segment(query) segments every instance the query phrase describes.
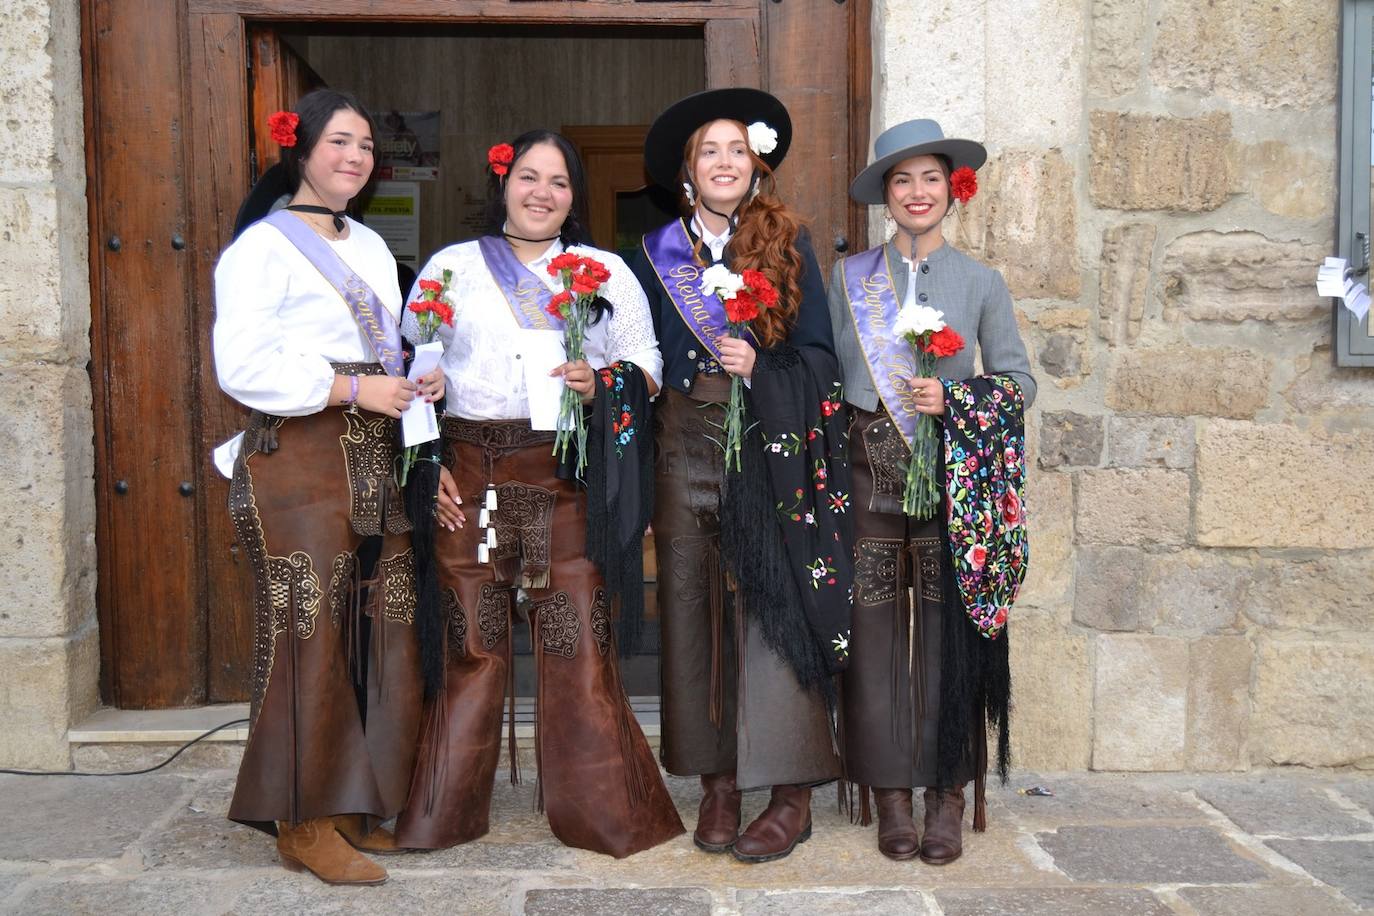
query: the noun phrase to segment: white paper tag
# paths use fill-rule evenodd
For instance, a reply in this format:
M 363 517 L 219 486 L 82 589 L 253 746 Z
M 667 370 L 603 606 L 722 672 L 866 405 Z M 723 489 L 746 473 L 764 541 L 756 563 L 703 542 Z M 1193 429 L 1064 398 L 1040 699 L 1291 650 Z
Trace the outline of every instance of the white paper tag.
M 566 362 L 562 331 L 521 329 L 519 343 L 530 413 L 531 428 L 537 430 L 556 430 L 563 391 L 565 386 L 562 377 L 549 377 L 550 371 Z
M 403 444 L 408 447 L 437 439 L 440 435 L 434 405 L 418 395 L 401 415 Z M 407 378 L 412 382 L 429 373 L 438 365 L 444 351 L 444 345 L 439 340 L 417 346 L 415 356 Z
M 1371 298 L 1367 289 L 1362 285 L 1356 284 L 1354 289 L 1348 292 L 1344 298 L 1344 302 L 1347 308 L 1359 321 L 1363 321 L 1370 310 Z

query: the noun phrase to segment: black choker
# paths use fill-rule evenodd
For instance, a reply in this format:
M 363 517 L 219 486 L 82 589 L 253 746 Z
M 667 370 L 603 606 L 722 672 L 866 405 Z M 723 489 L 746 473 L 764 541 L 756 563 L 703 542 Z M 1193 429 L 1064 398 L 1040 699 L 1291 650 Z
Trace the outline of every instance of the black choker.
M 502 231 L 505 238 L 528 243 L 540 243 L 553 241 L 561 237 L 559 234 L 547 238 L 539 239 L 533 239 L 522 237 L 508 232 Z
M 326 215 L 332 216 L 335 232 L 342 232 L 345 227 L 345 210 L 335 211 L 323 206 L 315 205 L 294 204 L 284 208 L 289 211 Z

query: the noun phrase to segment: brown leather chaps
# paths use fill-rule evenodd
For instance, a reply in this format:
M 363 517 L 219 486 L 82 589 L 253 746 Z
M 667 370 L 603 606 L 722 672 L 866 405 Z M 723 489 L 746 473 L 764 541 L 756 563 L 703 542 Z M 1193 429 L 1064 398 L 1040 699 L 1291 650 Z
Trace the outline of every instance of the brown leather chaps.
M 254 414 L 231 484 L 230 507 L 238 541 L 250 562 L 255 581 L 254 660 L 251 727 L 229 811 L 229 818 L 275 833 L 275 824 L 345 814 L 364 814 L 368 828 L 400 811 L 410 784 L 421 711 L 421 687 L 414 617 L 416 598 L 409 524 L 392 478 L 396 421 L 362 411 L 329 409 L 308 416 L 285 419 Z M 379 536 L 383 541 L 374 579 L 360 583 L 357 551 L 365 536 Z M 365 605 L 358 600 L 362 585 L 368 586 Z M 381 370 L 374 366 L 357 368 L 357 374 Z M 366 683 L 354 685 L 364 671 Z
M 585 496 L 574 484 L 556 478 L 551 433 L 533 432 L 526 421 L 470 421 L 449 417 L 444 420 L 445 461 L 457 483 L 468 519 L 464 529 L 436 531 L 436 559 L 448 623 L 446 689 L 426 707 L 417 767 L 409 801 L 397 824 L 397 844 L 414 848 L 443 848 L 472 840 L 488 832 L 494 779 L 500 751 L 503 706 L 511 671 L 511 631 L 517 588 L 526 598 L 537 672 L 536 755 L 539 794 L 553 833 L 567 845 L 623 857 L 666 841 L 684 830 L 649 747 L 631 711 L 620 680 L 612 610 L 594 564 L 585 557 Z M 488 484 L 494 487 L 498 507 L 489 516 L 497 537 L 488 563 L 479 562 L 478 547 L 486 535 L 478 523 Z

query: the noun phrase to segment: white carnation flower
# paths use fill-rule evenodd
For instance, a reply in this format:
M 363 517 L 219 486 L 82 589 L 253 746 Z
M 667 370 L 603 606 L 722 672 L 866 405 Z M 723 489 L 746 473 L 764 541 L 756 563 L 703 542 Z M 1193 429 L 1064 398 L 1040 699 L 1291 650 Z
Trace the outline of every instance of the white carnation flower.
M 762 121 L 757 121 L 747 125 L 747 135 L 749 147 L 757 155 L 762 156 L 773 152 L 777 148 L 778 132 Z
M 706 269 L 702 274 L 700 286 L 701 291 L 708 295 L 717 295 L 723 300 L 733 298 L 744 286 L 744 281 L 741 275 L 733 273 L 723 264 L 716 264 Z
M 915 304 L 902 307 L 893 326 L 893 334 L 900 336 L 909 336 L 918 337 L 927 333 L 932 333 L 942 330 L 946 325 L 943 319 L 943 312 L 927 306 Z

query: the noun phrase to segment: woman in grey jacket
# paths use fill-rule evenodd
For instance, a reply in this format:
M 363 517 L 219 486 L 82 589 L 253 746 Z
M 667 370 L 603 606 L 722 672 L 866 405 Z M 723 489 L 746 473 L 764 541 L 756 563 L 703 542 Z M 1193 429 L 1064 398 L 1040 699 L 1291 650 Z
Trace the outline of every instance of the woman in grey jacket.
M 1003 276 L 948 245 L 941 227 L 955 197 L 966 200 L 976 188 L 975 170 L 986 160 L 986 150 L 977 142 L 947 138 L 934 120 L 915 120 L 892 127 L 877 139 L 874 162 L 853 181 L 849 194 L 860 203 L 885 205 L 898 230 L 886 243 L 836 263 L 829 292 L 832 325 L 851 417 L 849 444 L 857 544 L 851 663 L 844 680 L 844 750 L 848 779 L 860 785 L 867 824 L 869 788 L 877 798 L 880 849 L 887 857 L 945 864 L 960 856 L 965 783 L 977 779 L 976 829 L 982 829 L 982 778 L 987 768 L 986 725 L 990 721 L 1004 727 L 1008 688 L 1005 638 L 989 640 L 970 623 L 954 580 L 944 501 L 928 519 L 903 513 L 904 467 L 910 459 L 919 415 L 945 416 L 947 384 L 975 376 L 975 341 L 981 353 L 983 372 L 1009 387 L 1027 407 L 1036 391 Z M 893 327 L 904 305 L 932 307 L 966 343 L 957 353 L 939 358 L 934 377 L 921 377 L 910 347 Z M 921 838 L 912 817 L 912 787 L 925 786 L 925 831 Z M 942 483 L 945 458 L 937 449 L 937 480 Z

